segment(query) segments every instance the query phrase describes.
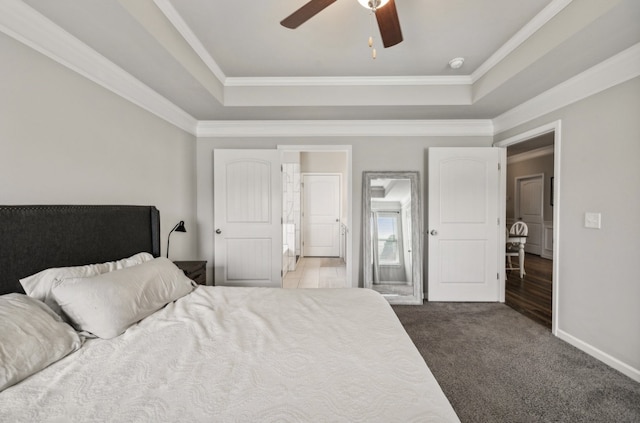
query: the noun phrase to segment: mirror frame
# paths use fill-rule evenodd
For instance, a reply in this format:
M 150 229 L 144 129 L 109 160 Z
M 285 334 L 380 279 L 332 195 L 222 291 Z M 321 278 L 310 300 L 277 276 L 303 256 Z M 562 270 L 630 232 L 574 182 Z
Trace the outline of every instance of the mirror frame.
M 422 203 L 419 175 L 419 171 L 363 171 L 362 215 L 363 235 L 363 271 L 365 288 L 373 289 L 372 255 L 371 248 L 372 237 L 371 224 L 371 181 L 377 179 L 409 179 L 411 184 L 412 256 L 413 296 L 384 296 L 392 304 L 423 304 L 423 272 L 422 249 L 423 240 Z

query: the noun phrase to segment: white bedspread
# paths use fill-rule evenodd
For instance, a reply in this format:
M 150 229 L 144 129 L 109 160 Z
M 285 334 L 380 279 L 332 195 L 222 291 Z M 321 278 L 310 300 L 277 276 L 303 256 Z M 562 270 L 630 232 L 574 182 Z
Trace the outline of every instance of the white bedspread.
M 386 301 L 377 292 L 361 289 L 329 289 L 299 290 L 256 288 L 198 287 L 194 292 L 169 305 L 112 340 L 89 339 L 80 350 L 0 394 L 0 421 L 5 422 L 277 422 L 458 422 L 458 418 L 420 355 Z

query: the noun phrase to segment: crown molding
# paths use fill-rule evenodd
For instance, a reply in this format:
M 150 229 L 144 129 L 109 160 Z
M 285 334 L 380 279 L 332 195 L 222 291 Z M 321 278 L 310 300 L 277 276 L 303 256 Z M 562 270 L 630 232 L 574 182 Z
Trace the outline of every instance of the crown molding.
M 225 74 L 200 41 L 183 19 L 174 7 L 169 0 L 153 0 L 155 4 L 180 34 L 218 80 L 223 86 L 227 78 Z
M 234 87 L 252 87 L 305 86 L 416 86 L 439 85 L 471 85 L 472 81 L 470 76 L 444 76 L 388 76 L 366 77 L 251 77 L 227 77 L 225 81 L 225 86 Z
M 527 39 L 541 28 L 574 0 L 554 0 L 549 4 L 492 55 L 483 63 L 470 75 L 471 83 L 475 83 L 501 61 L 527 40 Z
M 507 163 L 510 164 L 520 162 L 550 155 L 554 155 L 554 146 L 552 145 L 547 146 L 510 156 L 507 159 Z
M 196 133 L 197 137 L 313 137 L 362 136 L 379 137 L 383 136 L 394 137 L 447 136 L 492 136 L 494 132 L 491 120 L 392 120 L 372 121 L 356 120 L 342 121 L 338 120 L 318 121 L 299 120 L 295 121 L 199 121 Z
M 592 67 L 572 78 L 517 106 L 493 119 L 494 129 L 497 134 L 581 100 L 636 77 L 640 76 L 640 42 L 633 46 Z
M 1 0 L 0 5 L 0 31 L 116 94 L 191 134 L 195 134 L 197 122 L 193 117 L 156 92 L 52 22 L 20 0 Z

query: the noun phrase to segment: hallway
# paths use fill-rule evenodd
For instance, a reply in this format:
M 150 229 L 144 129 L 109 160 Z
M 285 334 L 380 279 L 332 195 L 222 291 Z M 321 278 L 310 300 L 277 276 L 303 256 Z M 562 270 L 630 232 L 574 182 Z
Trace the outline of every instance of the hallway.
M 526 253 L 525 261 L 525 268 L 526 274 L 523 279 L 520 279 L 518 271 L 507 271 L 505 303 L 515 310 L 550 329 L 552 325 L 552 261 L 539 256 Z

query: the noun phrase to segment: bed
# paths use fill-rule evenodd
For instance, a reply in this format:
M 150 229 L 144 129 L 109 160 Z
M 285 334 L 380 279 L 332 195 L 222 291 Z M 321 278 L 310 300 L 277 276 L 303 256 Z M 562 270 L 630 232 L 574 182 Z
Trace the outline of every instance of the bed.
M 376 292 L 364 289 L 325 289 L 299 290 L 197 286 L 160 254 L 159 212 L 153 207 L 139 206 L 0 206 L 0 302 L 2 351 L 15 350 L 0 368 L 0 385 L 10 372 L 23 372 L 0 391 L 0 421 L 23 422 L 180 422 L 459 422 L 443 392 L 387 302 Z M 21 364 L 38 351 L 56 351 L 54 344 L 64 338 L 68 348 L 31 371 Z M 21 331 L 41 318 L 54 327 L 18 343 L 10 330 Z M 135 301 L 137 309 L 148 307 L 142 320 L 121 322 L 120 302 Z M 52 271 L 58 275 L 49 292 L 55 301 L 38 298 L 30 281 L 42 282 Z M 128 290 L 144 289 L 144 295 L 130 295 Z M 162 295 L 152 291 L 162 284 Z M 166 304 L 165 290 L 173 296 Z M 157 302 L 147 307 L 144 301 Z

